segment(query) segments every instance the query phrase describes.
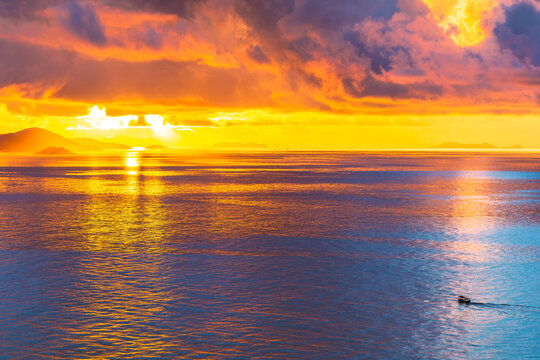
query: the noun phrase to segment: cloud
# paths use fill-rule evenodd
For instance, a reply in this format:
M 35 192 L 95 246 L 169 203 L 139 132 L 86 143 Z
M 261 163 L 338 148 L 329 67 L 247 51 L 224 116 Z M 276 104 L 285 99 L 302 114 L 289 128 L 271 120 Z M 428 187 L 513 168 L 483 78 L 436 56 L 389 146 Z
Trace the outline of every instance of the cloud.
M 56 88 L 62 85 L 65 72 L 69 71 L 70 63 L 77 57 L 74 53 L 64 50 L 57 50 L 46 47 L 36 46 L 0 39 L 0 61 L 2 69 L 0 72 L 0 87 L 19 86 L 25 96 L 34 98 L 43 96 L 48 90 Z
M 278 22 L 284 17 L 292 13 L 294 9 L 295 1 L 293 0 L 236 0 L 235 5 L 235 9 L 240 16 L 253 31 L 260 36 L 276 36 L 279 31 L 278 26 Z
M 329 0 L 300 0 L 297 4 L 297 10 L 293 16 L 295 22 L 304 26 L 329 32 L 342 31 L 347 27 L 351 27 L 355 24 L 369 17 L 376 18 L 390 19 L 398 10 L 398 3 L 394 0 L 367 1 L 363 0 L 343 0 L 339 1 Z
M 68 100 L 94 103 L 135 99 L 159 102 L 173 102 L 180 104 L 185 103 L 209 106 L 222 106 L 226 107 L 247 105 L 254 106 L 270 105 L 270 95 L 261 85 L 262 77 L 257 77 L 242 69 L 217 68 L 195 62 L 182 62 L 166 60 L 135 62 L 110 59 L 102 60 L 89 59 L 68 51 L 8 41 L 0 39 L 0 54 L 2 66 L 5 71 L 0 72 L 0 87 L 18 86 L 25 92 L 25 96 L 37 98 L 47 96 Z
M 316 59 L 319 54 L 325 49 L 320 42 L 316 39 L 309 36 L 305 35 L 300 37 L 294 38 L 289 42 L 288 48 L 291 52 L 295 53 L 300 61 L 305 62 L 311 61 Z
M 413 103 L 439 101 L 448 104 L 458 103 L 470 107 L 480 104 L 536 103 L 534 85 L 539 73 L 532 68 L 540 66 L 539 12 L 535 2 L 505 0 L 483 12 L 473 0 L 463 0 L 470 12 L 464 19 L 480 28 L 478 34 L 488 34 L 486 39 L 465 48 L 454 37 L 461 29 L 449 30 L 459 11 L 453 2 L 410 0 L 344 0 L 340 1 L 320 0 L 169 0 L 96 0 L 82 1 L 0 0 L 0 68 L 0 96 L 10 91 L 25 99 L 57 101 L 68 104 L 106 104 L 111 110 L 113 103 L 126 107 L 144 104 L 177 111 L 205 108 L 242 110 L 257 108 L 278 108 L 284 111 L 318 111 L 342 113 L 373 111 L 374 106 L 365 106 L 364 98 L 381 98 L 380 111 L 405 111 Z M 441 18 L 442 8 L 450 15 Z M 20 103 L 19 99 L 10 99 L 10 103 Z
M 0 0 L 0 16 L 12 18 L 21 20 L 32 19 L 37 17 L 39 12 L 51 7 L 61 4 L 65 2 L 65 0 Z
M 86 40 L 95 45 L 102 46 L 106 44 L 107 40 L 105 36 L 104 31 L 99 18 L 95 11 L 92 2 L 68 2 L 57 8 L 59 12 L 59 21 L 66 29 L 82 39 Z
M 153 0 L 149 1 L 145 0 L 97 0 L 94 2 L 141 13 L 148 12 L 167 14 L 173 14 L 183 18 L 187 18 L 193 15 L 198 5 L 205 2 L 205 0 Z M 52 8 L 69 2 L 65 0 L 0 0 L 0 16 L 16 18 L 21 20 L 36 17 L 42 11 L 48 8 Z
M 197 6 L 205 2 L 205 0 L 150 0 L 152 1 L 144 0 L 101 0 L 105 3 L 111 6 L 116 6 L 138 12 L 153 12 L 165 14 L 173 14 L 183 18 L 189 18 L 193 16 L 197 8 Z
M 263 63 L 269 63 L 270 61 L 266 55 L 257 44 L 248 48 L 247 52 L 250 58 L 251 58 L 257 62 L 262 64 Z
M 395 46 L 386 48 L 377 46 L 370 46 L 361 40 L 361 34 L 355 31 L 349 31 L 344 35 L 344 39 L 348 41 L 353 45 L 358 56 L 362 57 L 366 57 L 370 59 L 370 68 L 373 73 L 381 75 L 385 71 L 387 72 L 393 69 L 392 64 L 392 57 L 396 55 L 400 51 L 407 53 L 408 51 L 404 46 Z
M 531 3 L 523 2 L 511 6 L 505 10 L 505 22 L 497 25 L 494 30 L 498 43 L 502 49 L 508 49 L 520 60 L 525 63 L 529 63 L 535 66 L 540 66 L 540 11 L 535 8 Z
M 160 102 L 193 103 L 208 106 L 222 106 L 226 107 L 247 105 L 254 106 L 264 106 L 269 97 L 261 87 L 259 81 L 248 72 L 238 69 L 216 68 L 194 62 L 180 62 L 165 60 L 142 62 L 133 62 L 113 60 L 97 61 L 81 58 L 77 58 L 74 62 L 62 87 L 54 95 L 66 99 L 81 101 L 100 102 L 114 100 L 145 99 L 149 101 Z
M 142 115 L 136 116 L 137 115 L 108 116 L 105 108 L 100 108 L 95 105 L 89 109 L 89 115 L 78 116 L 79 123 L 74 127 L 68 127 L 68 130 L 112 130 L 136 128 L 149 128 L 155 132 L 163 134 L 172 130 L 183 131 L 193 131 L 189 126 L 181 125 L 172 125 L 163 116 L 155 114 Z
M 151 125 L 146 121 L 144 115 L 140 115 L 136 118 L 138 119 L 133 119 L 128 122 L 128 126 L 131 127 L 146 127 Z

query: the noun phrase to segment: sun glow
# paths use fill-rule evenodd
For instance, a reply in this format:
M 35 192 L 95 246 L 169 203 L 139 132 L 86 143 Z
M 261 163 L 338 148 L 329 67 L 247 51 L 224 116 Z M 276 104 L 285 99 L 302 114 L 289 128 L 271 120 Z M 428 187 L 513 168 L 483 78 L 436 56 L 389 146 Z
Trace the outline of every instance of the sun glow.
M 89 114 L 76 118 L 83 124 L 79 124 L 75 127 L 69 127 L 68 130 L 88 130 L 92 129 L 103 130 L 112 130 L 136 128 L 147 128 L 152 130 L 159 136 L 164 137 L 170 135 L 172 130 L 187 131 L 193 131 L 190 127 L 182 125 L 173 125 L 167 122 L 165 116 L 154 114 L 149 114 L 142 116 L 133 115 L 115 116 L 108 116 L 106 112 L 106 108 L 99 108 L 96 104 L 89 109 Z
M 456 44 L 462 47 L 473 46 L 481 42 L 487 37 L 489 32 L 483 21 L 487 14 L 497 5 L 497 1 L 493 0 L 456 0 L 452 1 L 442 0 L 423 0 L 425 4 L 429 7 L 437 20 L 439 25 L 452 39 Z
M 115 117 L 108 116 L 106 113 L 106 108 L 101 109 L 96 105 L 89 109 L 89 114 L 87 115 L 77 117 L 80 123 L 75 127 L 71 127 L 67 130 L 74 130 L 72 129 L 83 130 L 95 129 L 102 130 L 108 130 L 125 128 L 129 127 L 129 123 L 132 121 L 137 120 L 137 116 L 130 115 Z

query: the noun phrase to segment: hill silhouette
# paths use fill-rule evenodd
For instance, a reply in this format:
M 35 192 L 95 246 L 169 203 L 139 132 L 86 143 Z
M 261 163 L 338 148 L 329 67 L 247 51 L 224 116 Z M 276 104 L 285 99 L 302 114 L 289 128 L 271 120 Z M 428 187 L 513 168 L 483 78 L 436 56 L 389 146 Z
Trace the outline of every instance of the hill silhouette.
M 125 149 L 130 149 L 130 147 L 126 145 L 114 143 L 105 142 L 101 142 L 94 139 L 88 138 L 73 138 L 72 140 L 77 142 L 78 143 L 92 147 L 97 148 L 104 150 Z
M 435 148 L 450 149 L 494 149 L 498 148 L 494 145 L 489 143 L 465 144 L 453 142 L 446 142 L 435 146 Z
M 159 150 L 168 149 L 167 147 L 163 145 L 155 144 L 156 145 L 147 146 L 146 149 L 153 150 Z
M 445 149 L 522 149 L 521 145 L 515 145 L 507 147 L 498 147 L 492 144 L 488 143 L 465 144 L 461 143 L 451 142 L 445 142 L 434 147 L 434 148 Z
M 48 147 L 36 153 L 36 154 L 49 155 L 69 155 L 74 154 L 74 153 L 62 147 L 58 147 L 50 146 L 52 147 Z
M 267 148 L 267 146 L 263 144 L 255 143 L 252 142 L 248 143 L 232 142 L 222 142 L 220 143 L 214 144 L 213 147 L 218 148 L 249 149 L 263 149 Z
M 62 136 L 47 130 L 35 127 L 26 129 L 13 133 L 4 134 L 0 135 L 0 152 L 28 152 L 35 153 L 50 147 L 63 148 L 71 152 L 88 152 L 99 151 L 109 149 L 130 148 L 126 146 L 118 144 L 103 143 L 92 139 L 83 138 L 75 139 L 68 139 Z

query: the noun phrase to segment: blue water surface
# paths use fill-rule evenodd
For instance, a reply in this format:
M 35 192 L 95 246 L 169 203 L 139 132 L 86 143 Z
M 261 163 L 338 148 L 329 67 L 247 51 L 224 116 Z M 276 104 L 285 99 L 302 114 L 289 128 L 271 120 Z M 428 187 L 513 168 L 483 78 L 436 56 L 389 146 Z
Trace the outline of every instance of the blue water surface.
M 128 151 L 104 155 L 42 156 L 0 155 L 0 359 L 391 359 L 483 359 L 540 358 L 540 192 L 540 156 L 533 154 L 458 154 L 307 152 L 212 153 Z M 458 305 L 457 295 L 472 297 L 472 305 Z

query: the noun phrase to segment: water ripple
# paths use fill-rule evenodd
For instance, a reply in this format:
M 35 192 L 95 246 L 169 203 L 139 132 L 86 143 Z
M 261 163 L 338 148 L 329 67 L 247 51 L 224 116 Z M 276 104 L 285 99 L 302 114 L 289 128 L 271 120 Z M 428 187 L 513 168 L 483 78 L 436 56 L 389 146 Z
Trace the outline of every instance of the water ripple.
M 538 283 L 535 276 L 540 270 L 538 179 L 540 170 L 537 154 L 520 155 L 309 153 L 208 154 L 190 153 L 138 155 L 135 165 L 121 152 L 105 156 L 59 158 L 0 156 L 0 359 L 104 359 L 137 358 L 272 359 L 531 358 L 540 354 Z M 458 294 L 474 299 L 469 307 L 456 303 Z

